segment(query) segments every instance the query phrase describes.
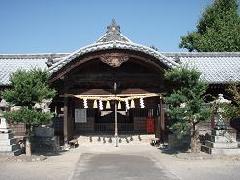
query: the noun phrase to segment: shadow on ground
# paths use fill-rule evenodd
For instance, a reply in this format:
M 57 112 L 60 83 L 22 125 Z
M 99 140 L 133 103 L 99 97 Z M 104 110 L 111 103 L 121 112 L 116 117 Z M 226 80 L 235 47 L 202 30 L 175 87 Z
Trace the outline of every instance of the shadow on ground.
M 171 155 L 175 155 L 181 153 L 189 153 L 189 149 L 184 148 L 186 149 L 169 149 L 167 145 L 162 145 L 157 148 L 158 149 L 162 152 L 162 153 Z

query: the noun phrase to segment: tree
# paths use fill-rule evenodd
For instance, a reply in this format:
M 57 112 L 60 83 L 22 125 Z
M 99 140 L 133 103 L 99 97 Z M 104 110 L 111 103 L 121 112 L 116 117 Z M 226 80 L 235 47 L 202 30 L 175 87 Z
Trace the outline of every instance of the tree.
M 224 110 L 224 114 L 223 114 L 225 118 L 229 120 L 230 119 L 238 117 L 240 117 L 240 85 L 239 85 L 236 83 L 232 83 L 230 84 L 229 85 L 227 91 L 229 92 L 232 97 L 232 104 L 225 105 L 223 108 Z
M 231 52 L 240 51 L 240 17 L 238 13 L 238 0 L 215 0 L 212 5 L 206 8 L 202 15 L 201 19 L 199 21 L 197 26 L 197 30 L 187 34 L 186 36 L 181 36 L 181 41 L 179 47 L 188 49 L 189 51 L 208 52 L 225 52 L 223 51 Z
M 170 130 L 175 133 L 179 137 L 181 137 L 190 133 L 191 133 L 191 144 L 190 144 L 192 152 L 198 152 L 198 131 L 197 124 L 202 121 L 204 121 L 208 119 L 210 115 L 210 111 L 203 99 L 204 95 L 206 91 L 207 85 L 200 80 L 200 73 L 193 69 L 188 69 L 184 67 L 177 67 L 166 72 L 165 75 L 166 80 L 168 80 L 170 84 L 172 84 L 173 89 L 171 93 L 166 97 L 166 102 L 168 105 L 168 109 L 167 111 L 170 117 Z
M 39 125 L 48 123 L 52 118 L 52 114 L 47 110 L 38 108 L 37 110 L 34 106 L 38 103 L 42 103 L 44 100 L 53 98 L 55 95 L 55 90 L 51 89 L 47 84 L 49 76 L 47 72 L 39 69 L 34 69 L 30 71 L 20 70 L 12 74 L 10 80 L 12 88 L 4 91 L 2 95 L 5 100 L 12 105 L 16 106 L 20 106 L 19 110 L 6 112 L 4 115 L 7 120 L 10 121 L 19 123 L 20 122 L 26 124 L 26 132 L 27 136 L 26 145 L 26 154 L 31 156 L 31 144 L 29 140 L 29 136 L 30 136 L 32 132 L 33 126 L 37 126 Z

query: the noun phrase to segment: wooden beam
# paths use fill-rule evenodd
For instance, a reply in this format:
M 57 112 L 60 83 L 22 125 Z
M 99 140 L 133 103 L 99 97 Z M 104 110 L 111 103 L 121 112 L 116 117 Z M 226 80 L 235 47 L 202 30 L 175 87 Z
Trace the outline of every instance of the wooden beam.
M 160 98 L 160 142 L 163 143 L 164 143 L 165 135 L 165 114 L 163 106 L 164 105 L 163 100 L 163 98 Z
M 68 140 L 69 134 L 69 129 L 68 124 L 69 126 L 68 121 L 68 97 L 64 97 L 64 124 L 63 122 L 64 126 L 64 143 L 65 145 L 69 143 L 68 142 L 69 138 Z

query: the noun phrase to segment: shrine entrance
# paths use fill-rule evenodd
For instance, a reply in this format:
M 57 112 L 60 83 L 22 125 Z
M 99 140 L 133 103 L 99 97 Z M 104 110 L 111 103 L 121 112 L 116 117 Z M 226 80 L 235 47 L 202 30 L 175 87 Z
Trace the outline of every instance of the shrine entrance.
M 153 134 L 155 131 L 155 125 L 157 121 L 157 116 L 156 114 L 159 113 L 157 109 L 149 109 L 143 108 L 145 109 L 132 109 L 127 112 L 125 111 L 118 111 L 117 116 L 118 120 L 117 121 L 118 133 L 121 134 Z M 113 134 L 115 130 L 115 115 L 114 110 L 111 112 L 107 112 L 105 113 L 110 113 L 105 115 L 104 116 L 104 111 L 98 113 L 96 118 L 95 121 L 95 132 L 99 134 L 99 133 L 106 134 Z M 148 125 L 147 123 L 147 119 L 151 117 L 150 114 L 154 112 L 156 115 L 152 116 L 153 120 L 153 125 Z
M 114 108 L 110 108 L 112 109 L 109 111 L 97 111 L 95 121 L 95 126 L 94 128 L 96 133 L 108 134 L 114 134 L 115 130 L 115 115 Z M 130 133 L 134 131 L 133 120 L 133 119 L 129 112 L 123 111 L 118 111 L 117 114 L 117 121 L 118 133 Z
M 161 110 L 160 107 L 160 94 L 151 93 L 151 94 L 138 95 L 122 97 L 117 95 L 112 97 L 107 96 L 81 95 L 72 96 L 76 98 L 74 103 L 72 101 L 72 107 L 73 105 L 75 110 L 74 125 L 74 132 L 80 134 L 113 134 L 117 129 L 117 133 L 126 134 L 150 134 L 154 133 L 158 117 L 160 117 Z M 151 106 L 150 102 L 154 103 Z M 81 104 L 83 105 L 81 108 Z
M 56 110 L 57 114 L 63 114 L 63 134 L 66 141 L 76 134 L 101 134 L 105 133 L 108 134 L 125 133 L 129 134 L 140 133 L 145 134 L 150 133 L 154 133 L 159 137 L 160 129 L 165 127 L 162 96 L 169 90 L 164 80 L 164 71 L 177 64 L 155 50 L 141 45 L 134 44 L 127 38 L 120 33 L 120 27 L 113 22 L 108 28 L 107 33 L 103 36 L 95 43 L 85 47 L 61 59 L 50 67 L 51 77 L 49 82 L 58 92 L 59 96 L 54 99 L 52 105 Z

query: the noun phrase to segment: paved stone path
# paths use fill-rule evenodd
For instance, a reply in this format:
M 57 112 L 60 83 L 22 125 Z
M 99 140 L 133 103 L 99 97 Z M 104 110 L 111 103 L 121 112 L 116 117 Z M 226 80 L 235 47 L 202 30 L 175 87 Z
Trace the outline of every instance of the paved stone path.
M 126 180 L 154 180 L 162 179 L 166 180 L 177 179 L 176 177 L 182 180 L 240 180 L 240 160 L 234 160 L 236 158 L 196 160 L 191 160 L 179 159 L 173 154 L 165 154 L 155 147 L 152 147 L 148 145 L 122 145 L 117 148 L 109 145 L 91 145 L 87 146 L 81 145 L 78 148 L 52 156 L 48 156 L 47 160 L 40 162 L 12 162 L 0 157 L 0 180 L 74 180 L 78 179 L 85 180 L 119 180 L 117 179 Z
M 81 154 L 80 160 L 77 164 L 73 175 L 72 180 L 96 180 L 100 179 L 105 180 L 160 180 L 170 180 L 177 179 L 175 176 L 161 166 L 161 164 L 155 162 L 148 157 L 137 155 L 115 154 Z

